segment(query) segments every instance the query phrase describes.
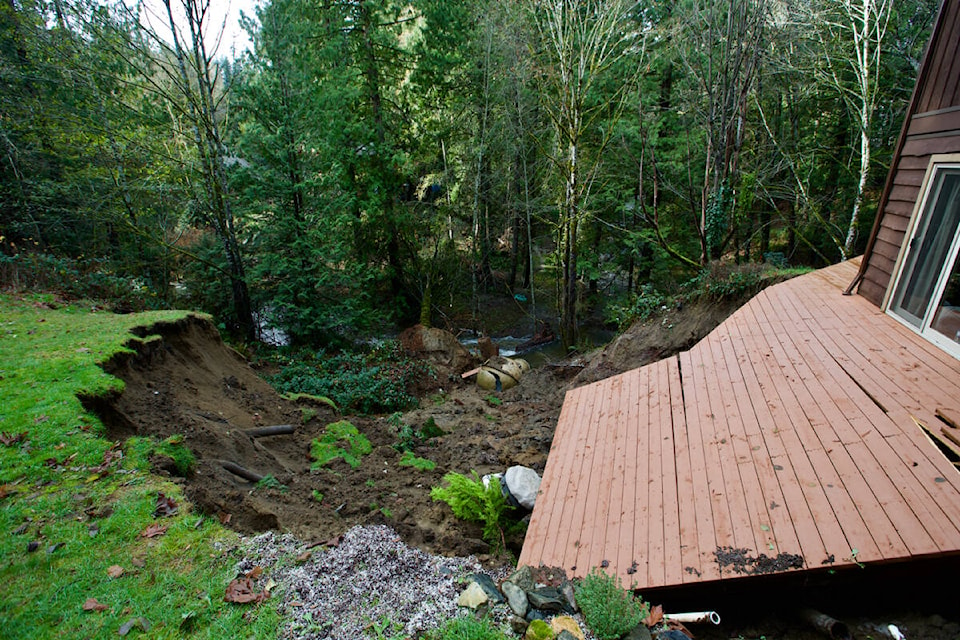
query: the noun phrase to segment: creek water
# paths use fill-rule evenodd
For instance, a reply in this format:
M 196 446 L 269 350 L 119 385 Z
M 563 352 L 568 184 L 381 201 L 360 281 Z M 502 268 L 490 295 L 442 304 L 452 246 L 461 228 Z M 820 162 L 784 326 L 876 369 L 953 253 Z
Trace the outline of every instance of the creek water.
M 568 355 L 563 348 L 559 339 L 522 351 L 518 351 L 517 347 L 529 341 L 531 336 L 504 336 L 490 338 L 498 346 L 500 355 L 504 357 L 520 357 L 524 359 L 534 368 L 564 360 Z M 587 327 L 582 330 L 584 349 L 591 349 L 605 345 L 615 336 L 615 332 L 601 327 Z M 461 337 L 460 343 L 473 353 L 478 353 L 478 345 L 479 336 Z

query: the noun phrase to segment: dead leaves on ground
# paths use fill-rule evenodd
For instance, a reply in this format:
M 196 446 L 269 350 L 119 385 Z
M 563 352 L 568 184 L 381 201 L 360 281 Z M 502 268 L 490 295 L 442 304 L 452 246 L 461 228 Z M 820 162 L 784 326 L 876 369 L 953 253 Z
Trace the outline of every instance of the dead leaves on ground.
M 226 589 L 224 599 L 225 601 L 239 604 L 256 603 L 261 602 L 269 597 L 269 591 L 274 585 L 273 580 L 269 581 L 265 589 L 261 592 L 257 592 L 255 586 L 254 581 L 262 575 L 263 571 L 261 567 L 257 566 L 243 576 L 236 578 L 229 583 Z
M 154 517 L 168 517 L 177 513 L 178 509 L 178 504 L 171 498 L 160 492 L 157 498 L 156 507 L 153 513 Z
M 123 567 L 118 565 L 111 565 L 107 570 L 107 574 L 110 578 L 115 579 L 120 577 L 124 575 L 125 571 Z
M 13 434 L 6 432 L 0 432 L 0 444 L 8 447 L 26 441 L 28 433 L 25 431 L 17 434 Z
M 140 533 L 140 536 L 144 538 L 152 538 L 161 536 L 167 533 L 168 526 L 156 523 L 149 526 Z
M 95 598 L 90 597 L 83 603 L 82 607 L 84 611 L 90 611 L 101 612 L 106 610 L 110 607 L 101 603 Z
M 646 626 L 652 628 L 659 624 L 663 619 L 663 606 L 658 604 L 650 607 L 649 612 L 646 618 L 643 622 Z

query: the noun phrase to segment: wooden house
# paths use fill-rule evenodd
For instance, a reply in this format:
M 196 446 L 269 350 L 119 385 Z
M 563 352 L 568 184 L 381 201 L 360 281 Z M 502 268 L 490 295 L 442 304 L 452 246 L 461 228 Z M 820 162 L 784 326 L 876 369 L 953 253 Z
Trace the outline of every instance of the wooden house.
M 860 294 L 929 340 L 960 358 L 960 262 L 957 258 L 960 247 L 960 85 L 960 1 L 946 0 L 940 8 L 897 145 L 872 232 L 855 283 Z

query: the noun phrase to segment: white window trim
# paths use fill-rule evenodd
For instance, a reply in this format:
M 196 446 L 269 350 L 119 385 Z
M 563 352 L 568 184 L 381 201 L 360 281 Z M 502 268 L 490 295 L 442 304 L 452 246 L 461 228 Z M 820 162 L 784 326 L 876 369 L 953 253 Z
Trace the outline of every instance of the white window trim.
M 922 323 L 919 329 L 896 313 L 891 309 L 892 299 L 903 273 L 903 267 L 906 263 L 910 249 L 911 242 L 922 214 L 926 209 L 932 191 L 931 186 L 938 169 L 960 169 L 960 154 L 934 154 L 930 158 L 910 220 L 904 234 L 889 286 L 885 294 L 881 308 L 886 314 L 922 337 L 955 357 L 960 358 L 960 344 L 941 336 L 938 332 L 926 329 Z M 955 240 L 954 245 L 948 258 L 948 262 L 957 259 L 960 242 Z M 942 287 L 938 286 L 935 297 L 939 298 L 942 293 Z

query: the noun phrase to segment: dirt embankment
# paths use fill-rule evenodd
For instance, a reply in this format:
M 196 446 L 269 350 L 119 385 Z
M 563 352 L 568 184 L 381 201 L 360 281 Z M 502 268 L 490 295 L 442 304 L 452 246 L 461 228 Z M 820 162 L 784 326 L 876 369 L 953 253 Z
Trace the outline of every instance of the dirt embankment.
M 414 453 L 438 464 L 432 472 L 399 465 L 398 433 L 386 416 L 345 416 L 372 441 L 373 450 L 355 470 L 339 459 L 321 470 L 311 470 L 310 446 L 329 423 L 344 418 L 322 403 L 285 401 L 253 371 L 239 354 L 224 344 L 210 321 L 197 317 L 143 329 L 132 354 L 120 354 L 105 365 L 105 369 L 125 382 L 125 391 L 110 397 L 85 400 L 88 407 L 101 416 L 112 438 L 122 440 L 135 434 L 163 439 L 180 433 L 198 461 L 195 472 L 181 480 L 189 497 L 203 510 L 245 533 L 279 528 L 312 542 L 326 540 L 357 524 L 389 524 L 410 544 L 442 554 L 488 554 L 478 526 L 456 520 L 446 505 L 432 501 L 429 493 L 447 471 L 493 473 L 519 463 L 543 472 L 565 389 L 634 367 L 689 344 L 728 311 L 700 310 L 694 323 L 678 318 L 654 322 L 623 335 L 605 351 L 555 367 L 548 366 L 529 373 L 520 386 L 497 395 L 485 392 L 448 371 L 438 375 L 438 388 L 422 400 L 419 408 L 404 415 L 402 421 L 418 429 L 431 420 L 447 434 L 421 443 Z M 272 476 L 277 482 L 259 487 L 224 468 L 224 463 L 232 463 L 263 476 Z M 255 438 L 245 433 L 254 427 L 293 424 L 294 434 Z M 159 471 L 176 473 L 167 459 L 154 460 Z

